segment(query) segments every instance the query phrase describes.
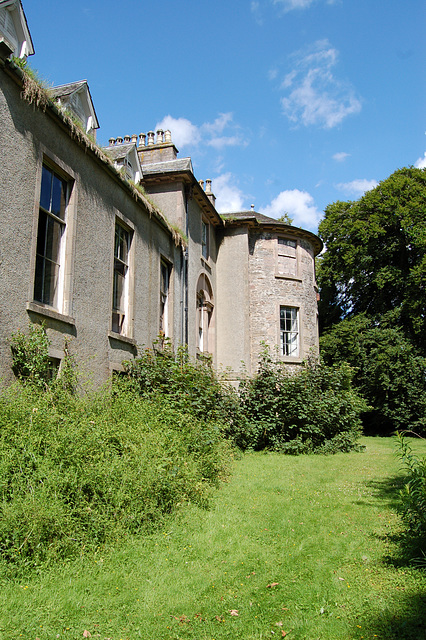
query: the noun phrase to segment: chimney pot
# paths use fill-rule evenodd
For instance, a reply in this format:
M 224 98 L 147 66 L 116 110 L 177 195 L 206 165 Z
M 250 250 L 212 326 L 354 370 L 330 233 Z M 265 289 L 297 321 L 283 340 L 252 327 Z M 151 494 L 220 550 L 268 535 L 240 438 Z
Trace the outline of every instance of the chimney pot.
M 155 135 L 154 131 L 149 131 L 147 135 L 148 135 L 148 146 L 153 146 L 155 143 L 154 137 Z
M 203 180 L 199 180 L 199 184 L 202 189 L 204 190 L 204 182 Z
M 171 132 L 170 130 L 166 130 L 165 133 L 165 140 L 164 138 L 165 143 L 171 143 L 172 141 Z
M 205 192 L 209 194 L 211 194 L 211 188 L 212 180 L 210 179 L 206 179 L 206 187 Z
M 114 139 L 113 137 L 109 139 L 109 146 L 114 146 L 115 142 L 116 142 L 115 137 Z
M 132 143 L 138 144 L 137 143 L 137 139 L 138 139 L 136 134 L 132 134 L 131 139 Z
M 118 138 L 117 136 L 116 143 L 118 144 L 122 144 L 123 142 L 123 138 L 119 136 Z
M 140 133 L 139 136 L 139 146 L 144 147 L 146 143 L 146 134 L 144 133 Z
M 162 144 L 164 141 L 164 134 L 163 130 L 159 129 L 158 131 L 157 129 L 157 144 Z
M 129 135 L 125 135 L 124 138 L 124 142 L 126 143 L 130 143 L 130 137 Z
M 254 204 L 251 205 L 251 210 L 254 211 Z

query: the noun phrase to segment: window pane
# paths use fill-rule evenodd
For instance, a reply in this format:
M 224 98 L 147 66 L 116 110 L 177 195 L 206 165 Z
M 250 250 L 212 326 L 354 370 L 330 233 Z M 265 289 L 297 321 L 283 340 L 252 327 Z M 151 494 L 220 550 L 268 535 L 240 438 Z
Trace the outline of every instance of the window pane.
M 128 247 L 129 235 L 127 231 L 122 227 L 120 225 L 116 225 L 115 236 L 115 240 L 114 253 L 115 257 L 121 261 L 126 264 L 128 263 Z
M 50 211 L 51 194 L 52 180 L 52 174 L 44 165 L 42 168 L 41 195 L 40 193 L 40 206 L 44 208 L 45 210 Z
M 49 216 L 47 216 L 46 226 L 45 245 L 45 251 L 44 253 L 45 257 L 59 264 L 60 254 L 60 242 L 62 234 L 62 225 Z
M 124 275 L 117 270 L 114 270 L 114 281 L 113 304 L 113 309 L 125 312 L 124 311 L 124 303 L 125 279 Z
M 45 304 L 53 306 L 55 302 L 58 288 L 59 274 L 59 265 L 58 265 L 42 256 L 36 256 L 36 269 L 34 289 L 34 299 Z
M 66 192 L 66 183 L 55 174 L 53 176 L 51 210 L 50 211 L 63 220 L 65 216 Z

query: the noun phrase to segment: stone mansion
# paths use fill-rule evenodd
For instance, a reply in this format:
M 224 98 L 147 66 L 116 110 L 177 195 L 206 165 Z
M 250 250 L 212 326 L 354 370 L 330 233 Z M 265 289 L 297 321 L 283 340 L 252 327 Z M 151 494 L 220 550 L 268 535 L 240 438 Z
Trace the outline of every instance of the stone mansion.
M 34 52 L 21 0 L 0 0 L 0 269 L 2 285 L 0 303 L 0 378 L 6 382 L 12 379 L 10 337 L 17 330 L 27 331 L 29 322 L 44 323 L 50 339 L 52 361 L 60 365 L 66 340 L 81 370 L 91 376 L 95 385 L 104 382 L 112 372 L 122 370 L 122 362 L 136 356 L 138 346 L 151 346 L 160 333 L 170 339 L 173 345 L 186 344 L 192 357 L 208 352 L 216 368 L 227 371 L 228 379 L 238 381 L 243 367 L 247 374 L 255 373 L 263 343 L 270 345 L 289 366 L 299 365 L 310 353 L 318 353 L 317 293 L 314 259 L 323 247 L 319 238 L 312 233 L 265 216 L 252 210 L 219 215 L 210 180 L 196 180 L 190 158 L 179 158 L 169 130 L 110 138 L 108 147 L 100 148 L 94 141 L 99 125 L 87 81 L 74 82 L 48 91 L 31 78 L 19 62 Z

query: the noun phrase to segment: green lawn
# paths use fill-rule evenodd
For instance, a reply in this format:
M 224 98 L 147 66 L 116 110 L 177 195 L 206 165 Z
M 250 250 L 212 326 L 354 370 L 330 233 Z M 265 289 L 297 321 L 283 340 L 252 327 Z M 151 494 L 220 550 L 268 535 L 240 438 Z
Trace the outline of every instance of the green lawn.
M 282 638 L 293 640 L 405 639 L 426 640 L 426 570 L 407 561 L 400 539 L 403 528 L 395 509 L 395 496 L 401 477 L 392 439 L 364 438 L 366 452 L 328 456 L 281 456 L 277 454 L 247 454 L 235 463 L 231 480 L 220 488 L 209 511 L 187 506 L 163 530 L 142 540 L 134 538 L 107 555 L 90 556 L 15 583 L 1 582 L 0 609 L 0 640 L 39 640 L 95 638 L 118 640 L 142 638 L 148 640 L 190 639 L 199 640 Z M 426 442 L 414 442 L 415 450 L 426 456 Z

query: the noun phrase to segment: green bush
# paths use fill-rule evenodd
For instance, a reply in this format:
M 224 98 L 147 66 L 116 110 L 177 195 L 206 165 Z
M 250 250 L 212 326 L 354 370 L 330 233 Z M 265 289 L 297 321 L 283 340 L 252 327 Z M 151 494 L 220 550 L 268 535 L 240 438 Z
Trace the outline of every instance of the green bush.
M 193 415 L 201 419 L 216 420 L 226 423 L 237 419 L 239 408 L 239 401 L 238 396 L 234 389 L 219 378 L 212 366 L 211 359 L 204 356 L 195 361 L 191 361 L 186 347 L 182 346 L 175 352 L 167 339 L 163 344 L 157 343 L 153 349 L 144 349 L 136 359 L 125 363 L 126 372 L 135 385 L 135 389 L 144 397 L 152 397 L 159 394 L 168 398 L 168 402 L 179 410 L 188 411 Z
M 77 372 L 74 359 L 70 352 L 69 343 L 65 339 L 64 348 L 64 354 L 59 372 L 49 355 L 50 342 L 44 326 L 29 322 L 28 335 L 19 330 L 12 335 L 11 346 L 13 363 L 12 368 L 15 375 L 22 383 L 41 389 L 51 388 L 57 391 L 74 394 L 78 385 Z
M 43 388 L 51 381 L 52 375 L 52 368 L 48 353 L 50 342 L 43 325 L 30 323 L 28 336 L 19 330 L 12 335 L 11 347 L 13 362 L 12 368 L 15 376 L 24 382 L 38 387 Z
M 375 320 L 362 314 L 338 323 L 320 339 L 321 353 L 324 360 L 329 365 L 347 362 L 354 370 L 354 385 L 366 400 L 370 408 L 362 417 L 366 432 L 385 434 L 399 430 L 409 429 L 421 434 L 426 434 L 426 358 L 422 357 L 398 326 L 393 326 L 393 313 Z
M 119 381 L 111 388 L 90 396 L 81 397 L 40 391 L 28 385 L 11 387 L 0 399 L 0 553 L 1 561 L 13 571 L 54 559 L 62 559 L 112 543 L 121 536 L 145 531 L 161 523 L 166 515 L 183 502 L 192 502 L 202 506 L 207 505 L 212 488 L 226 472 L 230 451 L 223 438 L 218 423 L 202 421 L 158 398 L 150 401 L 136 395 L 128 383 Z
M 241 389 L 241 410 L 244 417 L 231 432 L 239 447 L 257 449 L 269 448 L 291 454 L 308 453 L 332 453 L 336 451 L 349 451 L 357 447 L 357 440 L 361 432 L 360 412 L 366 408 L 365 403 L 351 388 L 351 370 L 346 364 L 339 367 L 329 367 L 314 361 L 309 361 L 297 372 L 288 372 L 281 363 L 274 361 L 266 350 L 262 357 L 259 370 L 256 376 L 245 382 Z
M 398 433 L 397 436 L 398 454 L 403 466 L 404 470 L 407 474 L 406 482 L 403 488 L 400 492 L 400 513 L 410 532 L 416 536 L 426 536 L 426 459 L 417 457 L 403 435 Z

